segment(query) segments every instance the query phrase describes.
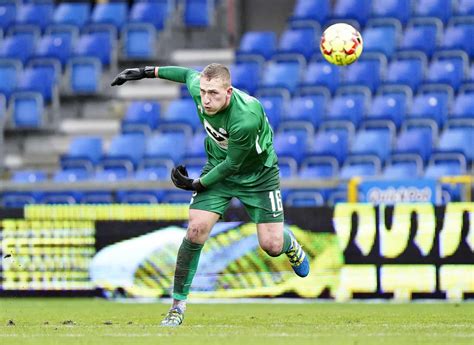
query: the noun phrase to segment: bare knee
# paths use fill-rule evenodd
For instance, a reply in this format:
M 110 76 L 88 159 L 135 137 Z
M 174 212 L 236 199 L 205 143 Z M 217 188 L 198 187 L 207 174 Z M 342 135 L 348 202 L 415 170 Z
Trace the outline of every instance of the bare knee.
M 202 244 L 207 240 L 210 230 L 208 224 L 205 222 L 194 221 L 189 223 L 186 236 L 187 240 L 188 240 L 193 243 Z
M 282 248 L 283 244 L 278 238 L 269 238 L 260 241 L 260 245 L 263 250 L 269 255 L 273 257 L 279 256 L 281 253 Z

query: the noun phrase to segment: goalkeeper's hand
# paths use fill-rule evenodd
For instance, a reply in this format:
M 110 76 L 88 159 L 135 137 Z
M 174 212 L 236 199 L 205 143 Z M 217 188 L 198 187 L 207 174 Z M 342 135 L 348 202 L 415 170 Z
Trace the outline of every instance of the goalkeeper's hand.
M 145 78 L 155 78 L 155 66 L 147 66 L 143 68 L 134 68 L 126 69 L 119 73 L 114 79 L 110 86 L 121 85 L 130 80 L 139 80 Z
M 205 188 L 200 181 L 200 179 L 193 179 L 188 177 L 188 173 L 186 167 L 182 165 L 180 165 L 172 169 L 171 174 L 171 179 L 174 185 L 179 188 L 184 190 L 188 190 L 200 192 L 205 190 Z

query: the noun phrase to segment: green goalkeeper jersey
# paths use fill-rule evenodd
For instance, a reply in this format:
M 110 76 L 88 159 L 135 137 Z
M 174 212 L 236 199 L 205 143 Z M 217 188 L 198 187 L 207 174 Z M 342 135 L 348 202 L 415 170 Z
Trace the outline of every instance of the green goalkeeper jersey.
M 208 135 L 205 140 L 205 149 L 207 153 L 208 159 L 201 181 L 204 186 L 209 187 L 224 180 L 245 187 L 253 187 L 261 184 L 265 179 L 265 167 L 271 167 L 277 163 L 277 158 L 273 146 L 273 133 L 261 103 L 255 98 L 237 89 L 233 89 L 230 103 L 227 108 L 211 116 L 205 113 L 201 102 L 200 91 L 200 72 L 191 69 L 180 67 L 160 67 L 158 72 L 160 78 L 185 83 L 196 105 L 199 117 Z

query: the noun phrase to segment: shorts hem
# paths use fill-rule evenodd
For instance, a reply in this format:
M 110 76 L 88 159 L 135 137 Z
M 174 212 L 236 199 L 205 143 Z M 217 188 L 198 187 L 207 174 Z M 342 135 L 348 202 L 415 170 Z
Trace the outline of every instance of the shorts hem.
M 223 216 L 224 212 L 219 212 L 215 210 L 211 210 L 207 209 L 204 207 L 202 207 L 190 205 L 189 208 L 192 209 L 201 210 L 211 212 L 216 214 L 220 216 L 221 217 Z

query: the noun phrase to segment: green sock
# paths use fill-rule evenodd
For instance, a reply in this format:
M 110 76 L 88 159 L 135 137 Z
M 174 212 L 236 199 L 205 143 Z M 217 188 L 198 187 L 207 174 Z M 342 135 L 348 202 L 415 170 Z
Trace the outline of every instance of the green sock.
M 283 245 L 281 253 L 278 255 L 280 255 L 287 252 L 290 249 L 292 240 L 291 241 L 291 236 L 288 230 L 286 229 L 284 229 L 283 236 Z
M 186 300 L 189 293 L 190 287 L 198 266 L 200 254 L 204 244 L 199 244 L 193 243 L 184 238 L 178 252 L 174 280 L 173 298 L 177 300 Z

